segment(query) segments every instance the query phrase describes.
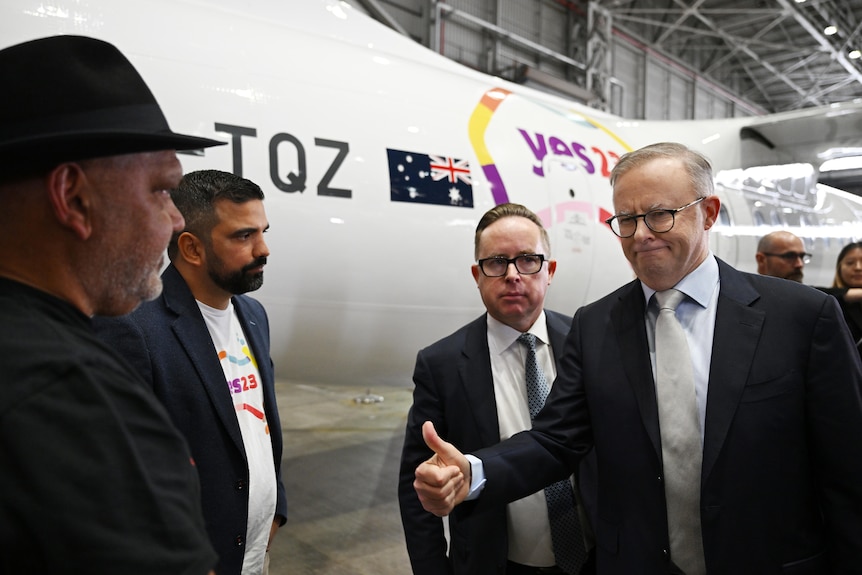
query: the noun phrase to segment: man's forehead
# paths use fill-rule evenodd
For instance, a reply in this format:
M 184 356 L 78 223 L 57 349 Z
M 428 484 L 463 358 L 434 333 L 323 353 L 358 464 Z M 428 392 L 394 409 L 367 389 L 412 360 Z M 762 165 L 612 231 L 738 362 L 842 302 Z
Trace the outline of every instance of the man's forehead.
M 773 249 L 788 250 L 793 250 L 798 248 L 802 249 L 802 242 L 800 238 L 790 237 L 781 235 L 776 238 Z
M 217 197 L 213 203 L 214 209 L 218 211 L 233 212 L 246 212 L 263 211 L 263 201 L 257 198 L 249 199 L 239 202 L 230 199 L 226 197 Z
M 260 225 L 259 219 L 267 220 L 262 200 L 258 199 L 252 199 L 241 202 L 235 202 L 227 198 L 217 198 L 213 204 L 219 223 L 224 223 L 234 227 L 238 225 L 242 227 L 246 227 L 254 222 L 254 226 Z
M 615 189 L 613 196 L 613 203 L 616 213 L 625 213 L 644 212 L 655 209 L 664 209 L 677 207 L 674 198 L 676 196 L 665 190 L 653 191 L 641 190 L 634 190 L 630 192 L 617 193 Z

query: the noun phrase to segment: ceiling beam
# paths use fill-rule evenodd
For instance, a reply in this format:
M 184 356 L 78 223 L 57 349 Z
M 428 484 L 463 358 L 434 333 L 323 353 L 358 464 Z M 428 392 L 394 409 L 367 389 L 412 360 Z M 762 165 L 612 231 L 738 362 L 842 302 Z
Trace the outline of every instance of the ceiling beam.
M 805 29 L 831 56 L 836 61 L 862 86 L 862 73 L 849 60 L 846 54 L 842 51 L 837 50 L 814 24 L 801 13 L 793 3 L 788 0 L 777 0 L 780 5 L 788 12 L 792 14 L 797 23 Z
M 774 77 L 782 81 L 797 93 L 800 97 L 816 106 L 822 105 L 824 103 L 807 94 L 807 91 L 797 84 L 789 77 L 770 63 L 761 57 L 748 46 L 737 41 L 735 37 L 723 31 L 714 21 L 700 13 L 695 11 L 693 15 L 711 30 L 720 36 L 730 46 L 734 47 L 755 61 L 762 67 L 772 73 Z M 674 0 L 678 5 L 685 6 L 682 0 Z M 788 0 L 777 0 L 781 3 L 785 3 Z

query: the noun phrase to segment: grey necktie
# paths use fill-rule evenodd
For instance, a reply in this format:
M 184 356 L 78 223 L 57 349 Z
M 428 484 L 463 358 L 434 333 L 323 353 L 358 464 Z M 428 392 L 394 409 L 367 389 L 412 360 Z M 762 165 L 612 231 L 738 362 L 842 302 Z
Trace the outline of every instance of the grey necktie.
M 660 427 L 669 535 L 672 561 L 688 575 L 702 575 L 706 573 L 700 521 L 700 489 L 702 458 L 700 425 L 695 393 L 693 369 L 686 336 L 676 316 L 676 308 L 685 296 L 681 291 L 671 289 L 654 294 L 659 307 L 655 330 L 656 390 Z
M 553 484 L 544 489 L 551 531 L 553 549 L 557 566 L 568 574 L 577 575 L 586 559 L 586 553 L 581 525 L 578 515 L 571 483 L 566 479 Z M 531 421 L 541 409 L 549 392 L 550 388 L 544 373 L 537 363 L 536 352 L 536 339 L 533 334 L 524 333 L 519 336 L 518 340 L 528 348 L 525 366 L 528 402 Z

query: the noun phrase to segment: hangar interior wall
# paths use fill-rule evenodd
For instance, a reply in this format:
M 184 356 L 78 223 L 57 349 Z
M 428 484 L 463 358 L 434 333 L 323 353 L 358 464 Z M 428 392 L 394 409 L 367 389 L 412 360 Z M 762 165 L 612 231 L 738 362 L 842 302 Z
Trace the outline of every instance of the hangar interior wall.
M 601 18 L 591 17 L 590 10 L 602 10 L 598 5 L 567 0 L 451 0 L 443 3 L 430 0 L 350 0 L 356 8 L 365 9 L 371 1 L 387 13 L 413 39 L 468 67 L 561 95 L 627 118 L 654 120 L 711 119 L 755 115 L 761 112 L 757 107 L 733 95 L 730 90 L 707 81 L 682 63 L 651 49 L 639 40 L 612 31 L 612 21 L 602 30 Z

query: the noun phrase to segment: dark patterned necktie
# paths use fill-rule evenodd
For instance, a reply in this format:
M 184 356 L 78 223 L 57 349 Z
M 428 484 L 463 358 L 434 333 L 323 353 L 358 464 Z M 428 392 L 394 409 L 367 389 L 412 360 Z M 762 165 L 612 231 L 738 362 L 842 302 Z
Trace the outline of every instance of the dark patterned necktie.
M 577 575 L 586 559 L 586 553 L 582 530 L 570 480 L 566 479 L 553 484 L 544 489 L 551 531 L 553 549 L 557 566 L 570 575 Z M 549 392 L 550 387 L 543 371 L 538 364 L 536 356 L 536 339 L 533 334 L 524 333 L 517 339 L 528 348 L 525 367 L 527 394 L 531 421 L 541 409 Z
M 689 575 L 702 575 L 706 573 L 700 522 L 700 489 L 702 454 L 700 424 L 696 401 L 692 362 L 685 333 L 674 312 L 685 296 L 679 290 L 669 289 L 655 294 L 659 309 L 655 330 L 656 376 L 656 395 L 658 407 L 666 497 L 668 526 L 672 562 Z

